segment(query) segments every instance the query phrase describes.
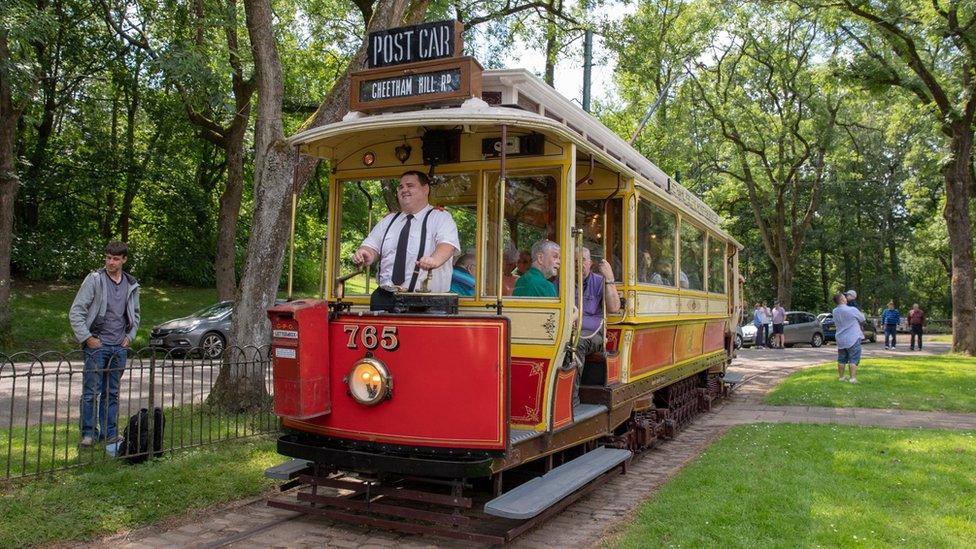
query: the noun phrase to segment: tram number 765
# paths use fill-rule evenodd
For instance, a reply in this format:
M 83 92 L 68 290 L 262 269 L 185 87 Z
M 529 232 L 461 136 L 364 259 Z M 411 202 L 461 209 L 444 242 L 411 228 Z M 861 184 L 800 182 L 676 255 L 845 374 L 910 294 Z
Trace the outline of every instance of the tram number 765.
M 347 348 L 354 349 L 358 349 L 357 340 L 357 333 L 359 337 L 358 340 L 365 349 L 372 350 L 379 346 L 388 351 L 394 351 L 399 347 L 399 343 L 396 326 L 389 326 L 383 327 L 380 331 L 376 326 L 366 325 L 360 331 L 360 326 L 356 325 L 348 325 L 343 328 L 348 335 Z

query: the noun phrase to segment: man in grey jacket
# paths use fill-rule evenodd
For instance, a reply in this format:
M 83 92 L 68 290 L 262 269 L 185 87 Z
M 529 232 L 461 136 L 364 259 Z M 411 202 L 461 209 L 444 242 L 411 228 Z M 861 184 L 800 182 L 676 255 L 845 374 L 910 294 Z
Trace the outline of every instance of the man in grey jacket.
M 83 282 L 70 308 L 69 319 L 74 335 L 83 348 L 85 356 L 80 418 L 82 439 L 79 446 L 90 447 L 96 440 L 117 441 L 117 424 L 119 389 L 129 347 L 136 335 L 140 320 L 139 287 L 137 280 L 121 269 L 127 260 L 128 246 L 118 241 L 107 244 L 105 251 L 105 267 L 89 274 Z

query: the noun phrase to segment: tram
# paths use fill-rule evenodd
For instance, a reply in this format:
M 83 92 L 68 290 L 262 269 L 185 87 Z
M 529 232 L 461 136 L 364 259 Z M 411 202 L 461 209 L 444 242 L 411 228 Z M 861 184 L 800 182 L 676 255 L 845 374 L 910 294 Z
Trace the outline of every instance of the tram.
M 454 42 L 441 48 L 442 57 L 374 67 L 352 76 L 350 112 L 342 121 L 301 132 L 289 140 L 301 153 L 326 160 L 332 169 L 322 299 L 292 301 L 270 309 L 276 410 L 284 425 L 277 451 L 302 461 L 301 482 L 356 491 L 368 486 L 365 502 L 313 493 L 298 496 L 317 512 L 342 519 L 370 509 L 368 523 L 415 531 L 417 520 L 446 536 L 460 531 L 456 512 L 433 516 L 418 508 L 396 509 L 372 501 L 378 494 L 394 499 L 477 508 L 479 514 L 517 521 L 538 517 L 600 477 L 618 471 L 636 453 L 669 435 L 721 393 L 741 312 L 738 258 L 742 246 L 721 228 L 716 213 L 597 120 L 524 69 L 485 70 L 471 57 L 461 57 L 457 23 L 444 21 L 453 31 L 434 33 Z M 379 219 L 397 208 L 395 188 L 399 176 L 410 169 L 431 174 L 430 203 L 451 213 L 457 224 L 461 251 L 475 255 L 474 295 L 436 294 L 419 290 L 397 294 L 401 312 L 370 312 L 370 293 L 377 285 L 374 273 L 358 271 L 349 258 Z M 611 264 L 622 305 L 618 314 L 605 314 L 605 351 L 587 356 L 582 370 L 570 357 L 582 321 L 576 303 L 581 270 L 577 261 L 584 245 Z M 518 256 L 542 238 L 561 247 L 557 297 L 518 297 L 510 294 Z M 382 39 L 370 44 L 370 58 L 383 60 Z M 426 483 L 447 493 L 416 489 Z M 341 475 L 359 477 L 358 489 Z M 579 383 L 579 402 L 574 404 L 574 382 Z M 466 496 L 475 492 L 486 494 L 481 501 Z

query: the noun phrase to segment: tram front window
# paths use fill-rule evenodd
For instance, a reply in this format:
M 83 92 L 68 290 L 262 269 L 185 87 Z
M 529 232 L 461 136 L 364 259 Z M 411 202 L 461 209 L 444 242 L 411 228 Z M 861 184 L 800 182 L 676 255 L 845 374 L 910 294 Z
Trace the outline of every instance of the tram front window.
M 504 190 L 504 222 L 499 227 L 499 173 L 486 173 L 485 196 L 488 218 L 487 233 L 484 238 L 484 278 L 482 296 L 493 297 L 498 295 L 499 271 L 502 275 L 502 295 L 512 295 L 519 276 L 524 275 L 519 257 L 529 255 L 534 244 L 545 239 L 562 245 L 558 238 L 560 204 L 559 197 L 559 170 L 509 171 L 508 184 Z M 499 255 L 504 255 L 499 266 Z
M 336 229 L 331 249 L 335 259 L 333 263 L 333 280 L 357 269 L 350 260 L 352 255 L 372 229 L 392 212 L 399 210 L 396 192 L 399 176 L 384 178 L 339 181 L 340 201 L 338 215 L 339 225 Z M 461 249 L 455 255 L 455 259 L 469 252 L 474 255 L 476 239 L 477 215 L 476 174 L 461 173 L 436 176 L 432 179 L 429 203 L 436 207 L 442 207 L 451 214 L 457 226 Z M 345 285 L 345 297 L 368 296 L 377 287 L 376 272 L 378 264 L 374 263 L 369 270 L 347 281 Z

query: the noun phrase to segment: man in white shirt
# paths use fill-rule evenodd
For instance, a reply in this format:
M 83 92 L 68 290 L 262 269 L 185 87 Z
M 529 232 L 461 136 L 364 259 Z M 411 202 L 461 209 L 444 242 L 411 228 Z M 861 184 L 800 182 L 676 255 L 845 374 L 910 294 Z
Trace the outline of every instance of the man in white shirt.
M 371 310 L 388 310 L 393 304 L 393 292 L 400 291 L 412 292 L 420 288 L 429 271 L 430 277 L 428 288 L 431 292 L 448 292 L 451 284 L 453 255 L 460 247 L 456 225 L 451 215 L 442 209 L 433 208 L 429 203 L 430 181 L 427 175 L 418 171 L 409 171 L 402 174 L 397 190 L 400 211 L 391 213 L 377 224 L 352 256 L 352 262 L 358 266 L 369 265 L 379 259 L 378 281 L 379 287 L 372 293 Z

